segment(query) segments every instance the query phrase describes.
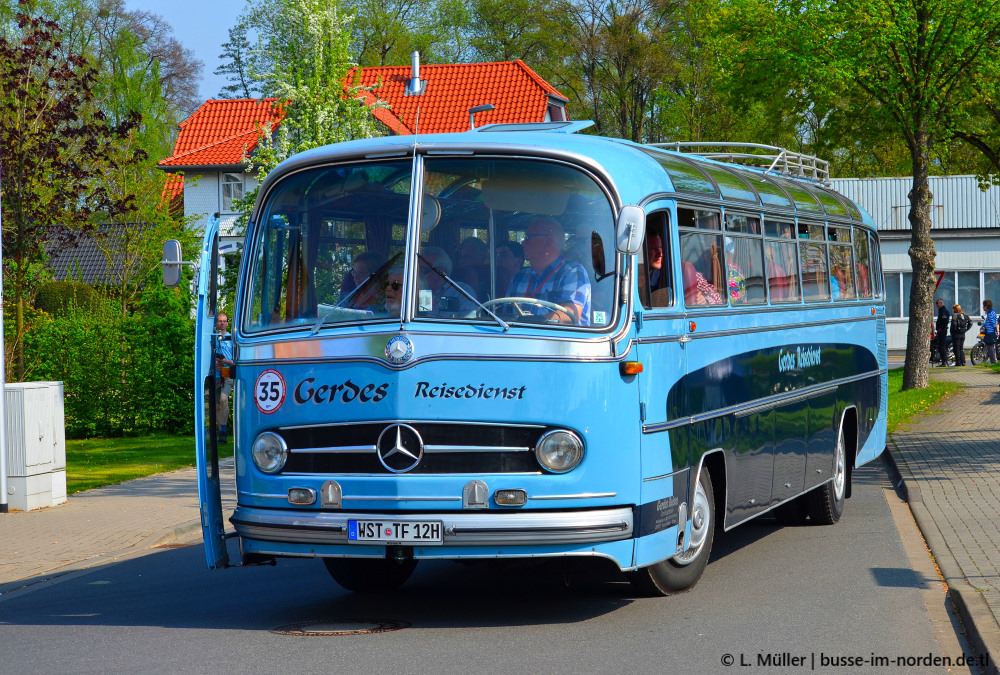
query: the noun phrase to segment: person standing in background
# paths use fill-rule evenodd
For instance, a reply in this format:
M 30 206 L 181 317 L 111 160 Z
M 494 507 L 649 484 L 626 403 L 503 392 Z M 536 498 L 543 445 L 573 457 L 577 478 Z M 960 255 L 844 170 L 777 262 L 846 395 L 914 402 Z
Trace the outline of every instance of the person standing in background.
M 951 316 L 944 304 L 943 299 L 937 298 L 936 303 L 938 311 L 935 328 L 936 332 L 937 347 L 941 361 L 941 366 L 944 367 L 948 365 L 948 353 L 946 340 Z
M 216 331 L 219 337 L 215 357 L 216 421 L 218 432 L 218 442 L 224 445 L 227 441 L 227 425 L 229 414 L 229 401 L 233 388 L 234 382 L 232 368 L 234 364 L 233 355 L 232 337 L 228 330 L 229 321 L 227 314 L 220 312 L 216 318 Z
M 984 341 L 986 352 L 991 364 L 997 363 L 997 354 L 996 350 L 997 338 L 997 330 L 998 326 L 996 313 L 993 309 L 993 302 L 988 299 L 983 301 L 983 307 L 985 319 L 982 325 L 984 333 Z
M 971 319 L 962 310 L 960 304 L 955 304 L 953 307 L 952 319 L 950 327 L 952 338 L 952 343 L 956 361 L 956 366 L 966 366 L 964 349 L 965 334 L 971 326 Z

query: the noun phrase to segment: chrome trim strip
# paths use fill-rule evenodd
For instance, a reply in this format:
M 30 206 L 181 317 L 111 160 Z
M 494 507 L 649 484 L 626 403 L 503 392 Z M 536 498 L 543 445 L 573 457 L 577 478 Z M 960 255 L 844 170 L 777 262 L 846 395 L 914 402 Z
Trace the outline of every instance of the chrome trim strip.
M 689 333 L 678 335 L 633 338 L 633 342 L 644 344 L 649 344 L 688 341 L 695 339 L 703 339 L 717 337 L 728 337 L 765 332 L 773 332 L 798 329 L 803 328 L 824 327 L 837 324 L 854 323 L 874 320 L 878 317 L 848 317 L 848 318 L 787 324 L 755 326 L 751 328 L 730 329 L 724 330 Z M 682 320 L 706 316 L 702 315 L 678 314 L 680 315 L 651 317 L 644 315 L 643 321 L 672 319 L 673 320 Z
M 371 513 L 263 509 L 238 506 L 231 519 L 239 536 L 255 540 L 310 544 L 348 544 L 347 527 L 348 520 L 382 518 L 393 521 L 416 522 L 441 521 L 445 538 L 441 546 L 585 544 L 630 539 L 633 534 L 633 510 L 628 507 L 559 512 L 503 511 L 457 512 L 430 512 L 415 514 Z
M 483 422 L 459 420 L 428 420 L 406 419 L 376 419 L 372 420 L 358 420 L 347 422 L 338 422 L 281 426 L 279 430 L 315 429 L 331 427 L 356 426 L 364 424 L 397 424 L 401 423 L 410 425 L 419 424 L 438 424 L 447 425 L 503 427 L 528 428 L 545 428 L 545 425 L 525 423 L 504 423 L 500 425 L 493 422 Z
M 641 482 L 649 482 L 656 481 L 668 478 L 672 478 L 674 476 L 690 470 L 689 468 L 684 468 L 673 472 L 652 477 L 643 478 Z
M 393 501 L 397 502 L 408 501 L 461 501 L 461 497 L 455 496 L 446 496 L 442 497 L 436 496 L 342 496 L 342 501 Z
M 377 452 L 377 447 L 373 445 L 369 446 L 333 446 L 314 448 L 295 448 L 289 449 L 289 452 L 295 454 L 328 454 L 351 453 L 373 453 Z
M 436 445 L 424 445 L 424 452 L 437 454 L 452 453 L 475 452 L 530 452 L 531 448 L 527 447 L 513 446 L 470 446 Z
M 349 474 L 331 474 L 339 477 L 362 478 L 379 478 L 384 479 L 395 474 L 379 473 L 351 473 Z M 526 472 L 517 472 L 495 473 L 496 477 L 501 478 L 505 478 L 513 476 L 534 476 L 543 475 L 542 471 Z M 314 473 L 302 472 L 283 472 L 277 475 L 284 476 L 309 477 L 318 477 L 324 475 L 318 472 Z M 424 473 L 420 474 L 410 474 L 422 477 L 434 476 L 437 477 L 454 477 L 461 474 L 447 473 Z
M 816 397 L 835 389 L 841 385 L 863 380 L 878 376 L 887 370 L 881 369 L 838 379 L 789 392 L 774 395 L 752 401 L 710 411 L 665 422 L 643 425 L 642 433 L 656 433 L 732 414 L 743 416 L 810 398 Z
M 607 493 L 583 493 L 575 494 L 553 495 L 545 495 L 529 496 L 528 499 L 533 501 L 573 499 L 608 498 L 613 498 L 617 496 L 617 492 L 609 492 Z
M 243 491 L 238 491 L 238 495 L 242 497 L 246 497 L 266 499 L 278 499 L 287 500 L 287 493 L 279 494 L 258 493 Z

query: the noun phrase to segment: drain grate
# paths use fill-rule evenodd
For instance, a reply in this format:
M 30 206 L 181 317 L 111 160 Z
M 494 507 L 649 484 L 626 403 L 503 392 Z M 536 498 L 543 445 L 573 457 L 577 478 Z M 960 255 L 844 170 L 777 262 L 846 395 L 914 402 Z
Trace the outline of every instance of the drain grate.
M 371 634 L 389 632 L 411 627 L 409 622 L 392 620 L 354 619 L 346 620 L 318 620 L 288 624 L 269 629 L 271 633 L 282 635 L 305 636 L 342 636 Z

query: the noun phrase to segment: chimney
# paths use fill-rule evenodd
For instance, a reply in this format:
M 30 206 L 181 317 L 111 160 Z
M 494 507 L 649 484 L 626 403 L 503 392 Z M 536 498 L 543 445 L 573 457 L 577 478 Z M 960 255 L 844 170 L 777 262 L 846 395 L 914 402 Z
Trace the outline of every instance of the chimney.
M 419 70 L 419 51 L 414 51 L 411 55 L 411 63 L 412 73 L 411 78 L 408 82 L 404 92 L 405 96 L 421 96 L 426 85 L 426 80 L 420 81 Z

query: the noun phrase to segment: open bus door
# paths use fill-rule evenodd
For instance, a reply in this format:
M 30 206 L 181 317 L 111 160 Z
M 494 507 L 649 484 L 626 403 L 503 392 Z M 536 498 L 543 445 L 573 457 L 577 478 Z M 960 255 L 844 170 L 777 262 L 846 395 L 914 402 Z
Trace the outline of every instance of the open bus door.
M 217 214 L 210 218 L 206 228 L 198 277 L 198 285 L 195 354 L 195 429 L 199 500 L 206 558 L 209 569 L 229 566 L 222 511 L 216 415 L 217 394 L 214 357 L 220 337 L 215 331 L 215 317 L 217 308 L 219 261 L 219 218 Z

